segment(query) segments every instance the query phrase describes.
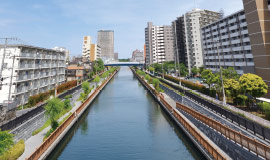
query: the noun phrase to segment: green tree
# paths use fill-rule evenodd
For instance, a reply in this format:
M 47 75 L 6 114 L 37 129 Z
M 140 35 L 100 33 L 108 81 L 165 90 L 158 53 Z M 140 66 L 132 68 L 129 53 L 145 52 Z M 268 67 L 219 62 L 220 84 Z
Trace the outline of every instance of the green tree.
M 153 79 L 153 84 L 156 89 L 160 88 L 159 87 L 159 85 L 160 81 L 158 79 L 154 78 Z
M 256 97 L 260 97 L 266 94 L 268 89 L 268 87 L 266 83 L 264 82 L 262 78 L 257 75 L 249 73 L 245 74 L 243 74 L 239 79 L 240 86 L 243 93 L 247 93 L 252 96 L 256 98 Z
M 57 117 L 60 112 L 61 114 L 62 109 L 63 111 L 64 105 L 64 104 L 60 99 L 56 98 L 51 98 L 53 99 L 50 99 L 45 107 L 46 112 L 45 112 L 47 116 L 48 116 L 51 121 L 51 124 L 52 128 L 55 128 L 55 124 L 57 123 Z
M 185 64 L 181 63 L 180 66 L 178 67 L 178 70 L 180 68 L 180 73 L 182 77 L 184 77 L 188 75 L 188 70 L 187 67 L 185 66 Z M 177 66 L 178 66 L 178 65 Z
M 209 86 L 209 90 L 211 88 L 211 84 L 212 84 L 215 77 L 215 76 L 212 71 L 213 70 L 207 69 L 206 69 L 201 73 L 201 77 L 203 78 L 204 83 L 205 83 Z
M 198 67 L 193 67 L 191 70 L 193 77 L 197 75 L 199 71 L 197 68 Z
M 11 134 L 7 131 L 1 131 L 0 129 L 0 155 L 1 155 L 7 150 L 14 144 L 13 139 L 13 135 Z
M 149 67 L 149 71 L 152 73 L 154 73 L 154 69 L 155 70 L 153 67 Z
M 100 77 L 98 76 L 96 76 L 94 80 L 92 81 L 96 83 L 96 88 L 97 86 L 100 81 Z
M 234 79 L 224 79 L 224 88 L 226 92 L 226 94 L 231 96 L 233 99 L 237 97 L 240 93 L 240 89 L 241 89 L 239 81 L 238 81 Z
M 88 76 L 90 80 L 92 78 L 94 78 L 92 77 L 96 74 L 95 73 L 93 70 L 92 72 L 90 72 Z
M 205 69 L 202 65 L 200 68 L 199 66 L 199 73 L 201 76 L 202 73 Z
M 85 94 L 87 95 L 91 92 L 90 85 L 88 81 L 84 81 L 82 84 L 82 88 Z
M 150 78 L 150 76 L 148 74 L 145 76 L 145 78 L 148 82 Z
M 235 80 L 239 79 L 239 76 L 237 72 L 233 67 L 229 67 L 228 69 L 223 69 L 222 67 L 222 74 L 224 79 L 235 79 Z
M 65 99 L 64 102 L 64 109 L 68 110 L 69 109 L 71 108 L 70 99 Z

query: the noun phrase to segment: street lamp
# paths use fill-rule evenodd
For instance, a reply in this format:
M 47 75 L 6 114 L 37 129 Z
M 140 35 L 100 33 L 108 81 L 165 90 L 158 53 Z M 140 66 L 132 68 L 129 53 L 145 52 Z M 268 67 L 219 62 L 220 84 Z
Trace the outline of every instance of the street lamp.
M 226 103 L 226 97 L 224 87 L 223 78 L 221 64 L 219 50 L 219 40 L 214 40 L 212 41 L 216 43 L 218 56 L 219 62 L 220 74 L 222 86 L 223 98 L 223 105 L 227 104 Z

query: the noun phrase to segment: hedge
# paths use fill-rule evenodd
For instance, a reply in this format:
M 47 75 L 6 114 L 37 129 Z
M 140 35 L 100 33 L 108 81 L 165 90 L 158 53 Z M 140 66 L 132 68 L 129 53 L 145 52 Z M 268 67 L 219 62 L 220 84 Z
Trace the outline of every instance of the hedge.
M 39 103 L 40 102 L 42 102 L 48 99 L 50 96 L 55 94 L 55 90 L 49 90 L 49 91 L 42 93 L 40 93 L 36 95 L 30 96 L 28 100 L 28 107 L 32 107 Z M 72 80 L 74 81 L 69 81 L 58 86 L 57 88 L 57 92 L 58 94 L 64 92 L 64 91 L 69 89 L 77 85 L 77 80 Z
M 2 155 L 0 157 L 1 160 L 15 160 L 19 158 L 24 152 L 25 148 L 25 144 L 23 140 L 20 140 L 18 143 L 13 146 Z
M 204 94 L 208 95 L 212 97 L 215 97 L 216 93 L 215 90 L 211 90 L 207 88 L 203 85 L 199 84 L 196 84 L 190 81 L 185 80 L 181 80 L 181 83 L 185 85 L 185 87 L 189 88 L 193 90 L 196 90 Z M 168 75 L 164 75 L 164 78 L 171 81 L 179 84 L 179 79 Z
M 57 92 L 58 94 L 64 92 L 64 91 L 76 86 L 77 84 L 77 80 L 72 80 L 74 81 L 69 81 L 58 86 L 57 88 Z

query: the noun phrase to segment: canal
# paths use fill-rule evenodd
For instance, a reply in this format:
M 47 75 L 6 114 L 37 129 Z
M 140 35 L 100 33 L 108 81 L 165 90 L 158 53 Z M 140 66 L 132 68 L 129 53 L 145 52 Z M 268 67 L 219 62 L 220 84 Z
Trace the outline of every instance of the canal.
M 47 159 L 72 160 L 90 159 L 97 160 L 135 160 L 150 159 L 154 160 L 199 159 L 204 159 L 203 155 L 200 153 L 192 143 L 180 129 L 168 116 L 161 108 L 157 102 L 153 98 L 143 87 L 128 67 L 123 67 L 103 90 L 74 126 L 67 134 Z

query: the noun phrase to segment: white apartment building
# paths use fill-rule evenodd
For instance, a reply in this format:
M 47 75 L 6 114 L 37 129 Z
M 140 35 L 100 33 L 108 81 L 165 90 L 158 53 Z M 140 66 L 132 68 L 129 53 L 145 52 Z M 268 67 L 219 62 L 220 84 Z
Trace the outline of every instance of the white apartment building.
M 148 25 L 146 29 L 145 27 L 145 33 L 146 53 L 146 64 L 149 65 L 155 63 L 162 63 L 166 61 L 173 61 L 174 59 L 174 40 L 173 35 L 172 26 L 155 26 L 151 23 L 153 22 L 148 22 Z
M 206 10 L 197 9 L 193 9 L 193 10 L 183 15 L 184 17 L 184 29 L 185 37 L 186 57 L 186 64 L 190 74 L 191 72 L 192 67 L 196 67 L 198 68 L 202 66 L 203 66 L 203 56 L 202 47 L 201 34 L 200 29 L 204 26 L 213 22 L 217 21 L 220 17 L 220 13 Z
M 70 51 L 64 47 L 57 47 L 57 46 L 51 49 L 56 50 L 61 52 L 65 52 L 66 60 L 67 64 L 70 60 Z
M 208 69 L 210 69 L 215 72 L 219 70 L 219 59 L 221 60 L 220 65 L 224 68 L 233 67 L 240 75 L 246 73 L 255 73 L 253 57 L 250 41 L 247 23 L 244 10 L 241 10 L 226 17 L 220 20 L 210 24 L 202 28 L 202 34 L 204 58 L 204 66 Z M 219 52 L 220 56 L 218 56 L 217 47 L 219 48 Z
M 82 57 L 89 59 L 90 59 L 91 45 L 92 44 L 91 37 L 89 36 L 84 36 L 83 40 L 83 44 Z
M 4 46 L 0 46 L 0 55 L 4 55 L 5 52 L 5 57 L 3 61 L 3 56 L 0 57 L 0 65 L 4 67 L 1 73 L 3 78 L 2 85 L 0 89 L 0 104 L 8 100 L 13 101 L 17 101 L 19 105 L 27 103 L 29 97 L 55 88 L 55 86 L 60 84 L 64 82 L 65 80 L 66 56 L 64 52 L 57 51 L 55 50 L 23 45 L 8 45 L 4 53 Z

